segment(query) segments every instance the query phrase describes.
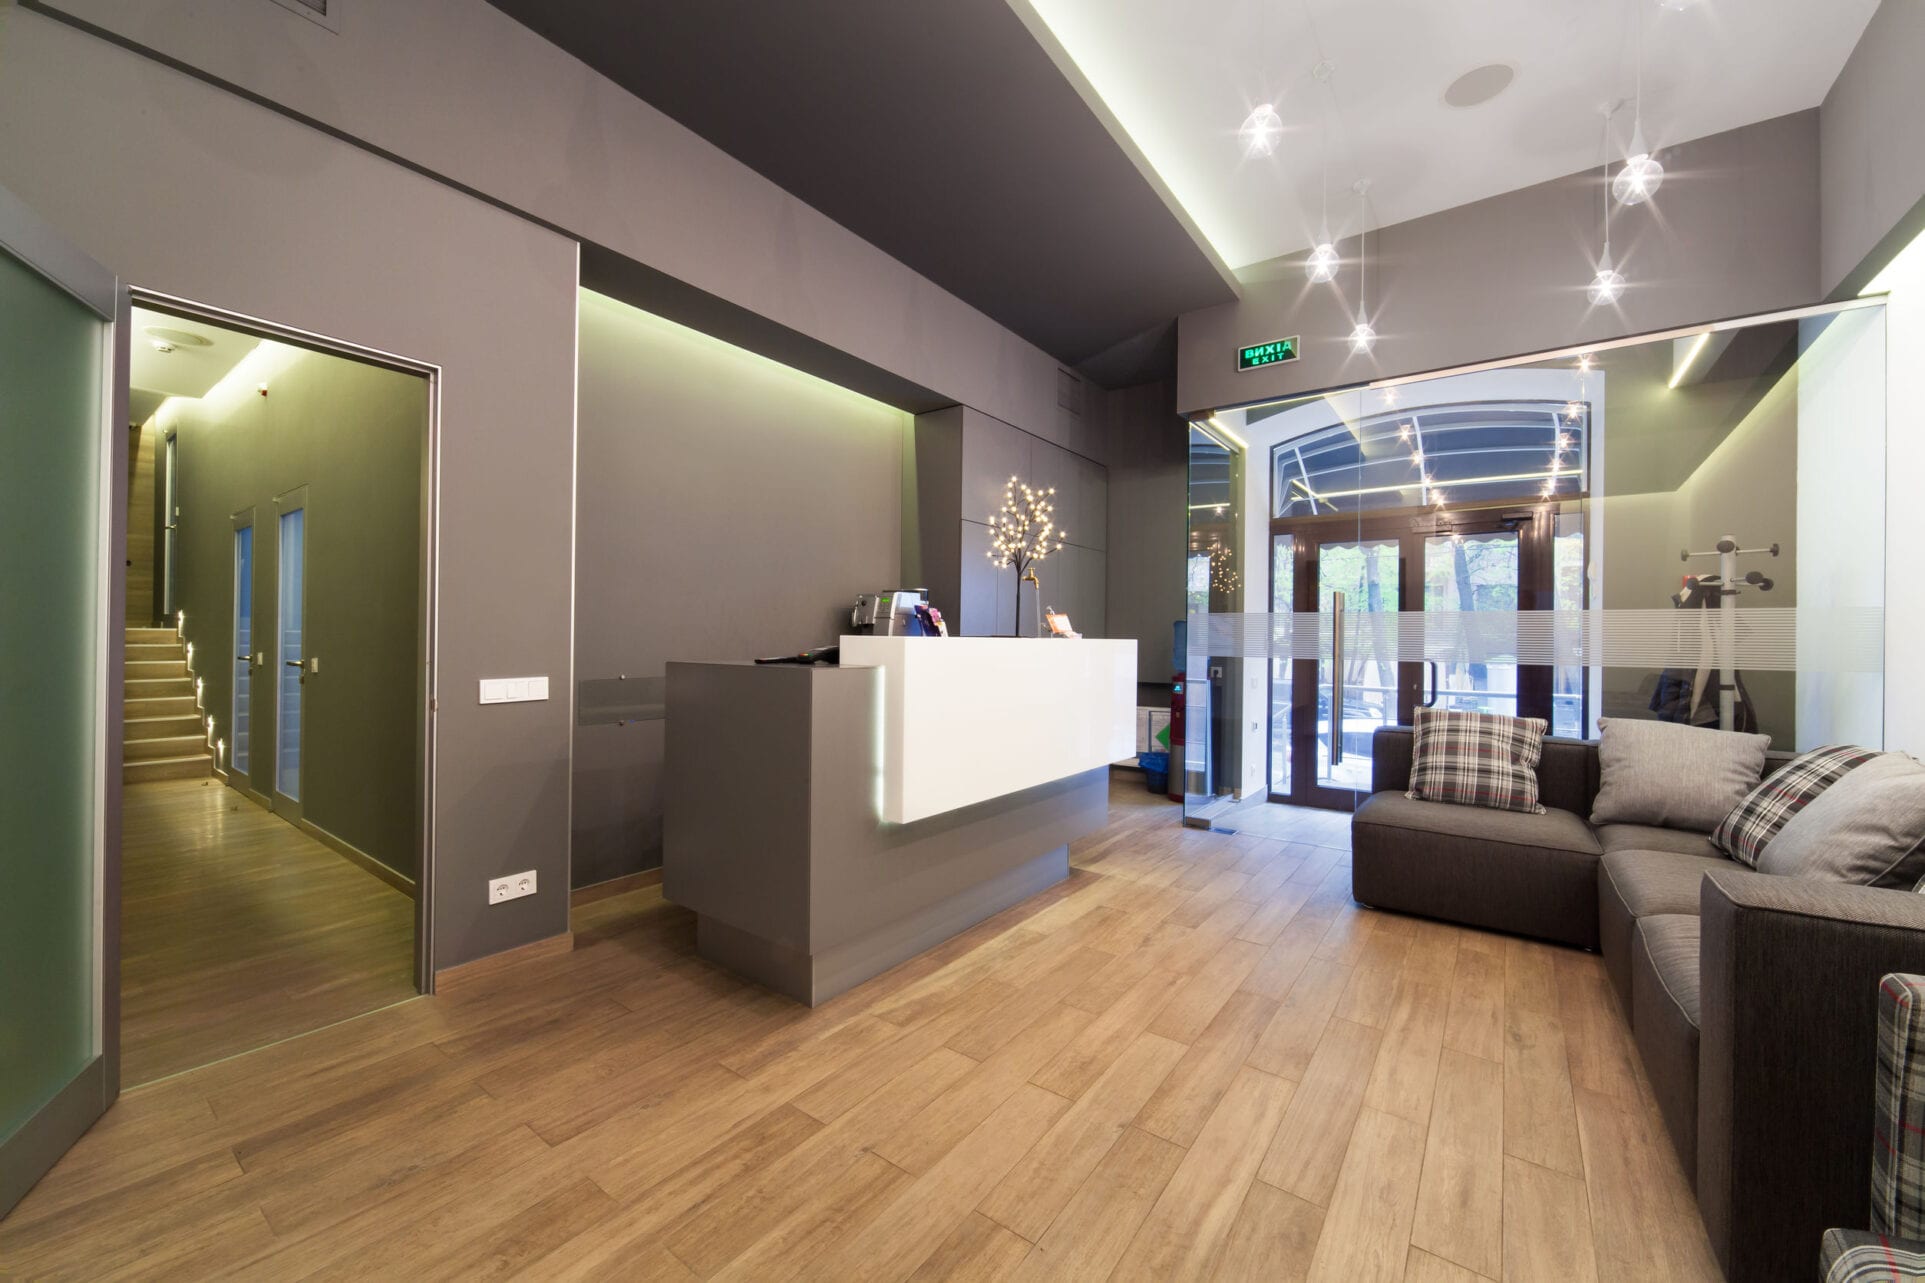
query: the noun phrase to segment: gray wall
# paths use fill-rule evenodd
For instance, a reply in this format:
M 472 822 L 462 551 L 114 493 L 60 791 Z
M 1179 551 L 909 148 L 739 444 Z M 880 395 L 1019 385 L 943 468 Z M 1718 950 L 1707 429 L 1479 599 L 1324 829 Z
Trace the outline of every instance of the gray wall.
M 252 508 L 254 532 L 253 650 L 268 659 L 252 676 L 248 784 L 267 795 L 275 783 L 276 651 L 279 546 L 276 497 L 306 486 L 304 653 L 321 659 L 321 669 L 302 686 L 301 817 L 412 880 L 417 870 L 420 707 L 417 691 L 421 589 L 421 478 L 429 409 L 426 379 L 337 358 L 285 348 L 293 363 L 272 376 L 266 398 L 252 392 L 176 403 L 178 415 L 163 410 L 159 426 L 177 435 L 180 519 L 179 593 L 216 737 L 232 746 L 234 515 Z
M 577 672 L 581 678 L 660 677 L 668 660 L 742 660 L 832 642 L 843 631 L 856 593 L 896 587 L 903 543 L 902 475 L 909 415 L 585 290 L 580 308 Z M 660 864 L 663 722 L 578 727 L 574 768 L 574 879 L 581 886 Z M 747 776 L 733 784 L 744 805 L 753 805 L 761 783 Z
M 1109 637 L 1134 637 L 1138 643 L 1139 682 L 1168 684 L 1174 671 L 1172 624 L 1185 616 L 1185 555 L 1187 532 L 1188 428 L 1176 411 L 1173 383 L 1159 382 L 1113 391 L 1107 397 L 1109 505 L 1108 517 L 1107 624 Z
M 143 286 L 440 365 L 440 712 L 437 719 L 435 812 L 439 858 L 433 907 L 436 964 L 445 967 L 567 929 L 570 646 L 575 245 L 557 235 L 185 75 L 29 11 L 7 6 L 0 14 L 0 180 L 89 254 Z M 546 703 L 479 707 L 478 677 L 550 674 L 558 696 Z M 532 867 L 540 873 L 541 894 L 493 907 L 484 902 L 487 878 Z M 190 26 L 212 37 L 221 29 L 198 18 Z M 287 75 L 291 64 L 277 54 L 268 65 Z
M 1036 588 L 1022 588 L 1019 620 L 1018 576 L 1014 568 L 994 568 L 989 560 L 990 519 L 1001 507 L 1012 475 L 1035 488 L 1054 488 L 1054 522 L 1065 544 L 1035 566 L 1042 606 L 1068 614 L 1077 631 L 1088 637 L 1110 636 L 1107 623 L 1108 470 L 1093 458 L 1064 448 L 965 405 L 918 415 L 914 427 L 915 452 L 905 468 L 905 494 L 913 487 L 914 518 L 907 524 L 916 543 L 905 547 L 904 568 L 945 610 L 951 631 L 963 635 L 1033 635 L 1036 628 Z M 1102 437 L 1101 419 L 1094 413 L 1087 420 L 1092 438 Z
M 1885 0 L 1874 14 L 1865 33 L 1820 108 L 1821 205 L 1821 280 L 1824 290 L 1854 293 L 1865 285 L 1878 268 L 1925 226 L 1920 204 L 1925 195 L 1925 133 L 1918 126 L 1925 113 L 1925 6 L 1916 0 Z
M 1090 452 L 1081 421 L 1058 405 L 1058 364 L 1050 357 L 480 0 L 363 1 L 345 6 L 338 35 L 262 0 L 44 0 L 49 5 L 254 93 L 513 207 L 918 384 L 1076 450 Z
M 1298 256 L 1250 269 L 1241 301 L 1184 315 L 1180 320 L 1177 404 L 1194 411 L 1540 351 L 1546 348 L 1812 303 L 1820 299 L 1818 113 L 1814 109 L 1665 149 L 1663 159 L 1671 176 L 1655 205 L 1613 213 L 1613 252 L 1630 285 L 1616 308 L 1588 308 L 1584 291 L 1595 270 L 1601 212 L 1599 173 L 1590 171 L 1375 231 L 1369 235 L 1370 315 L 1381 338 L 1370 356 L 1353 356 L 1345 339 L 1354 323 L 1357 245 L 1354 238 L 1338 247 L 1347 260 L 1336 289 L 1307 286 Z M 1241 345 L 1301 334 L 1304 356 L 1297 363 L 1238 373 L 1233 356 Z

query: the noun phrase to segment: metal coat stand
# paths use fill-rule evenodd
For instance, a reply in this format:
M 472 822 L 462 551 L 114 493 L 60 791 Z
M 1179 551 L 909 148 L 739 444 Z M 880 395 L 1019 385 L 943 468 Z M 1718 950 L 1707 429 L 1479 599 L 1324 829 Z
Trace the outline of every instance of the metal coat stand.
M 1688 585 L 1716 590 L 1722 598 L 1734 598 L 1747 587 L 1768 593 L 1774 586 L 1774 581 L 1756 569 L 1739 574 L 1738 558 L 1748 556 L 1767 555 L 1776 559 L 1780 554 L 1780 545 L 1776 543 L 1761 548 L 1740 548 L 1734 535 L 1724 535 L 1713 550 L 1702 552 L 1681 551 L 1681 561 L 1716 556 L 1720 561 L 1717 575 L 1691 576 Z M 1719 667 L 1718 683 L 1720 728 L 1727 731 L 1736 730 L 1737 693 L 1736 635 L 1737 615 L 1735 603 L 1721 600 L 1717 628 Z

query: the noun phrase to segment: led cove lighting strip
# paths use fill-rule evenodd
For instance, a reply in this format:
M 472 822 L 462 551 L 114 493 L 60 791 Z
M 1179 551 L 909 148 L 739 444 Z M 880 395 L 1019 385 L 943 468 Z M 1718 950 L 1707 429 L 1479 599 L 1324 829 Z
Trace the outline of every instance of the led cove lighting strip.
M 1707 344 L 1711 336 L 1710 331 L 1700 333 L 1688 349 L 1668 383 L 1668 389 L 1676 390 Z

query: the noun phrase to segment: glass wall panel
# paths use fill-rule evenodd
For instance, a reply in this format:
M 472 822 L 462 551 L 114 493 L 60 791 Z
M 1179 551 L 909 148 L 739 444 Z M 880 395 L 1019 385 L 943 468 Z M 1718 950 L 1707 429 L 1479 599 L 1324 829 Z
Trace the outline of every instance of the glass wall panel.
M 1430 707 L 1543 718 L 1557 736 L 1596 737 L 1601 718 L 1655 718 L 1765 733 L 1784 751 L 1838 742 L 1883 746 L 1885 567 L 1885 310 L 1874 302 L 1726 325 L 1391 385 L 1218 411 L 1192 421 L 1189 679 L 1209 708 L 1206 745 L 1192 728 L 1186 816 L 1226 828 L 1291 827 L 1252 808 L 1275 801 L 1341 810 L 1371 787 L 1371 736 Z
M 104 325 L 98 317 L 10 254 L 0 250 L 0 425 L 8 453 L 0 474 L 0 577 L 7 599 L 0 613 L 0 671 L 6 714 L 0 721 L 0 867 L 6 870 L 6 893 L 0 896 L 0 1135 L 2 1143 L 83 1070 L 98 1052 L 96 1033 L 97 778 L 100 666 L 102 407 Z

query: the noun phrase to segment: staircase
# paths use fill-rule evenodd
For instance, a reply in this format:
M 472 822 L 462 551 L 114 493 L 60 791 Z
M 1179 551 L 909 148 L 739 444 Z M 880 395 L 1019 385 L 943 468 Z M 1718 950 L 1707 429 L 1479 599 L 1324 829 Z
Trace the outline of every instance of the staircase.
M 171 628 L 127 628 L 126 639 L 123 782 L 129 783 L 210 776 L 213 762 L 194 697 L 194 685 L 181 639 Z

